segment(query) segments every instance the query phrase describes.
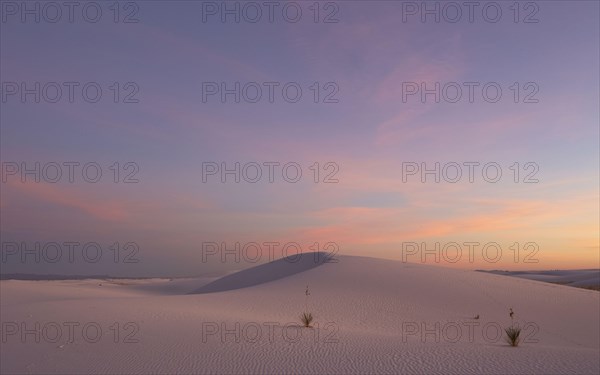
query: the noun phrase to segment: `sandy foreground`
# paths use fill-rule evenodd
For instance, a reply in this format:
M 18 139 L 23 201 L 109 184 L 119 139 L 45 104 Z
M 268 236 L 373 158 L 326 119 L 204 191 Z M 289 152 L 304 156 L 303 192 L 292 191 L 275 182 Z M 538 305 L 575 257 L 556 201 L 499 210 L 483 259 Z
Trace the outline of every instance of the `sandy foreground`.
M 339 256 L 335 262 L 310 267 L 308 259 L 293 266 L 282 260 L 218 279 L 79 280 L 65 281 L 0 281 L 1 342 L 0 367 L 2 374 L 102 374 L 282 373 L 511 374 L 596 374 L 600 372 L 600 292 L 498 275 L 363 257 Z M 523 328 L 521 345 L 512 348 L 504 341 L 502 329 L 510 325 L 509 308 L 515 311 L 514 321 Z M 316 317 L 312 328 L 301 327 L 299 316 L 306 308 Z M 307 284 L 311 295 L 304 296 Z

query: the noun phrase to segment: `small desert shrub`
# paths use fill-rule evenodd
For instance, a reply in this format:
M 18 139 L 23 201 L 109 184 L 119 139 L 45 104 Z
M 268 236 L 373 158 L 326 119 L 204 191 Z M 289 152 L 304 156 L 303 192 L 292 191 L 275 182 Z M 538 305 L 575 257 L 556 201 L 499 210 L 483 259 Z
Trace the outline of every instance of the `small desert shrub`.
M 303 323 L 304 327 L 310 327 L 310 325 L 312 322 L 314 318 L 313 319 L 312 313 L 310 313 L 304 312 L 301 316 L 300 318 L 302 323 Z
M 512 326 L 504 329 L 507 335 L 506 341 L 512 346 L 514 347 L 518 346 L 518 345 L 520 341 L 520 334 L 521 330 L 522 329 L 517 326 Z

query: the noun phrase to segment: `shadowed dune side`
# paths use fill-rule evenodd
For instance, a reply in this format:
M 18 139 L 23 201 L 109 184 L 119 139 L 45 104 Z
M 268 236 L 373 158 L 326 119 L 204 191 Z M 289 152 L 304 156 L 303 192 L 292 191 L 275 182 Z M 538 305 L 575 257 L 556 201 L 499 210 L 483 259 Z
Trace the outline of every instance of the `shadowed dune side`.
M 330 254 L 325 252 L 311 252 L 283 258 L 247 269 L 222 277 L 187 294 L 199 294 L 219 292 L 244 288 L 261 284 L 277 280 L 302 272 L 309 270 L 332 260 Z

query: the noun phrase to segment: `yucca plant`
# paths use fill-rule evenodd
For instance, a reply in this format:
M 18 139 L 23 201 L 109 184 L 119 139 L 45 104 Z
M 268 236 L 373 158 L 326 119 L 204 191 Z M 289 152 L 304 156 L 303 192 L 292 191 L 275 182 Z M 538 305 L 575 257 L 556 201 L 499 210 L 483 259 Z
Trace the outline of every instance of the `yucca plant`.
M 507 335 L 506 341 L 512 346 L 514 347 L 518 346 L 518 345 L 520 341 L 520 335 L 521 329 L 517 326 L 512 326 L 504 329 Z
M 303 312 L 300 318 L 302 323 L 303 323 L 304 327 L 311 327 L 311 324 L 314 318 L 313 319 L 312 313 L 308 312 Z
M 301 322 L 303 323 L 304 327 L 311 327 L 311 325 L 310 325 L 314 318 L 313 319 L 312 313 L 308 312 L 308 299 L 310 295 L 309 287 L 307 284 L 305 292 L 305 306 L 304 311 L 300 317 Z
M 521 328 L 514 324 L 514 312 L 512 308 L 509 308 L 509 315 L 511 319 L 511 326 L 507 328 L 505 328 L 505 331 L 507 335 L 506 340 L 511 346 L 516 347 L 517 347 L 520 341 L 520 336 Z

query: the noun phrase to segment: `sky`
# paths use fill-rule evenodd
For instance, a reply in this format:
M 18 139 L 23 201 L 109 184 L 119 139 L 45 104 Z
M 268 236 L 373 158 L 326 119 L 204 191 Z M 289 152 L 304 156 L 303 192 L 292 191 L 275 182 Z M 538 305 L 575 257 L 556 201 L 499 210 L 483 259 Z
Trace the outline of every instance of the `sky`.
M 284 256 L 319 250 L 344 255 L 361 255 L 466 269 L 555 269 L 600 268 L 599 202 L 599 3 L 595 1 L 478 2 L 470 9 L 462 3 L 381 1 L 216 2 L 182 1 L 83 2 L 71 9 L 60 3 L 2 1 L 0 27 L 1 141 L 2 180 L 0 197 L 1 273 L 19 273 L 133 276 L 192 276 L 242 268 Z

